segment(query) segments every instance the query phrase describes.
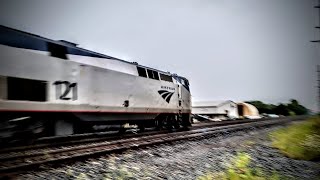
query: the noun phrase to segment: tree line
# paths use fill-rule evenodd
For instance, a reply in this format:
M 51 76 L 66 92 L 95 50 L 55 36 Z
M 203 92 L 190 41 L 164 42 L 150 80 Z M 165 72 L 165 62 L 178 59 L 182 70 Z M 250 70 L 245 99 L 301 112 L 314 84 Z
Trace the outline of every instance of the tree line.
M 299 103 L 297 100 L 293 99 L 288 103 L 281 103 L 277 105 L 271 104 L 266 104 L 260 101 L 247 101 L 247 103 L 254 105 L 258 110 L 260 114 L 264 113 L 269 114 L 275 114 L 287 116 L 296 115 L 305 115 L 309 113 L 309 110 L 305 107 L 300 104 Z

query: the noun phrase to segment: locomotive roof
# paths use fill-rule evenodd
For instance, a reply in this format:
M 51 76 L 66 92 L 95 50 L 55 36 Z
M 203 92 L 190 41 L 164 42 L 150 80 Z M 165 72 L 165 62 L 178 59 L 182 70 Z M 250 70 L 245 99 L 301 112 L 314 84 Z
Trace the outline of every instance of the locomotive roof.
M 43 51 L 47 51 L 46 43 L 48 42 L 66 47 L 69 55 L 70 54 L 79 55 L 92 57 L 103 58 L 107 59 L 120 61 L 126 63 L 132 64 L 161 72 L 166 74 L 170 74 L 171 76 L 171 73 L 144 66 L 138 64 L 138 63 L 134 62 L 130 62 L 117 58 L 103 54 L 92 51 L 82 48 L 78 47 L 77 44 L 63 40 L 54 40 L 50 39 L 34 34 L 15 29 L 1 25 L 0 26 L 0 44 L 2 44 L 13 47 L 23 48 Z

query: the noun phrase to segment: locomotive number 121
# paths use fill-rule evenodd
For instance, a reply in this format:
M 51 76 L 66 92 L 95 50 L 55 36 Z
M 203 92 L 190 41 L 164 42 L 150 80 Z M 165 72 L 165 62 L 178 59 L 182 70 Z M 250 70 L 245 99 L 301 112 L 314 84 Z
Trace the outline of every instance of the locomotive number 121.
M 77 83 L 71 83 L 68 81 L 56 81 L 53 83 L 56 87 L 56 99 L 64 100 L 68 100 L 72 99 L 73 100 L 77 100 Z

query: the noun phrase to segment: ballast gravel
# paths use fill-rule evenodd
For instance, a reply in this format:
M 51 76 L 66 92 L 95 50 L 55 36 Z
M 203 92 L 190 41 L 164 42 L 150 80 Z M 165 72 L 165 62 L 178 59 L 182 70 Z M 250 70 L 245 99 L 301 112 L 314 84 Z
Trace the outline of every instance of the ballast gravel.
M 63 164 L 59 167 L 43 167 L 43 170 L 31 171 L 17 176 L 16 179 L 140 179 L 194 179 L 208 172 L 218 173 L 224 171 L 238 152 L 246 152 L 252 157 L 251 166 L 257 167 L 271 173 L 275 171 L 291 179 L 316 179 L 320 177 L 320 162 L 304 161 L 291 159 L 284 156 L 276 149 L 272 148 L 268 135 L 270 131 L 275 130 L 281 126 L 274 126 L 268 128 L 260 129 L 256 129 L 234 132 L 226 132 L 217 136 L 205 139 L 189 141 L 182 141 L 152 146 L 135 150 L 129 150 L 119 154 L 111 154 L 95 158 L 88 159 L 83 162 L 77 162 L 70 164 Z

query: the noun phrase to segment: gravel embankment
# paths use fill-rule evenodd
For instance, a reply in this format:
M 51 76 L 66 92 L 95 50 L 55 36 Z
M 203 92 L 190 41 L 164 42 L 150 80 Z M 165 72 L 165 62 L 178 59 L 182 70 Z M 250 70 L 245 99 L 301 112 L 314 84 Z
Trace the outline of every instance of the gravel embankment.
M 271 172 L 277 170 L 280 174 L 298 179 L 315 179 L 320 177 L 320 162 L 315 162 L 295 160 L 285 157 L 275 149 L 271 148 L 267 133 L 280 127 L 276 127 L 263 129 L 255 129 L 247 131 L 228 133 L 222 135 L 207 139 L 192 141 L 183 141 L 170 144 L 164 144 L 137 150 L 132 150 L 119 154 L 106 155 L 95 159 L 89 159 L 84 162 L 78 162 L 67 165 L 62 165 L 58 168 L 47 168 L 41 171 L 35 171 L 18 175 L 18 179 L 109 179 L 118 179 L 122 177 L 127 177 L 124 179 L 195 179 L 207 172 L 220 172 L 226 169 L 231 159 L 235 156 L 237 152 L 247 152 L 252 158 L 252 165 Z

